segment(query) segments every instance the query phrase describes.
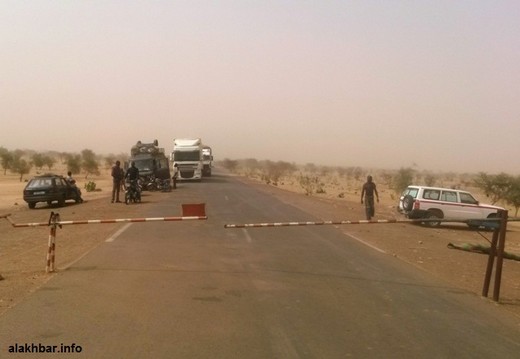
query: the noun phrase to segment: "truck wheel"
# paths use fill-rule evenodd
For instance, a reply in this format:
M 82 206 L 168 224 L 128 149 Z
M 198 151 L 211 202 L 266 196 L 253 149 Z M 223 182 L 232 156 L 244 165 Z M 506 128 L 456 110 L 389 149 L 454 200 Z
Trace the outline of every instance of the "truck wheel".
M 431 219 L 429 220 L 439 219 L 443 218 L 443 215 L 437 211 L 431 210 L 426 214 L 425 219 Z M 425 225 L 431 227 L 437 227 L 439 226 L 441 222 L 439 221 L 427 221 L 429 222 L 424 222 Z

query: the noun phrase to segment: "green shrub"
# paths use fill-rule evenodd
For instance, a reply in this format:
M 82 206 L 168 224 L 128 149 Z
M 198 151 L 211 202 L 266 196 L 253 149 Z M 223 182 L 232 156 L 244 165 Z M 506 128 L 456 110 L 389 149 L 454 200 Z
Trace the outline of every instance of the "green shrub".
M 84 185 L 85 189 L 87 192 L 91 192 L 96 190 L 96 183 L 94 181 L 90 181 Z

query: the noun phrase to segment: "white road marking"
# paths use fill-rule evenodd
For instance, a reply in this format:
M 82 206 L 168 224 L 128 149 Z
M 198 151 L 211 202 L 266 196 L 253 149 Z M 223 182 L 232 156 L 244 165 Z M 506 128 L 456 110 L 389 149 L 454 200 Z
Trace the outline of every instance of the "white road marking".
M 242 229 L 242 230 L 245 236 L 248 243 L 251 243 L 252 241 L 252 239 L 247 231 L 247 229 L 243 228 Z
M 112 242 L 127 229 L 129 229 L 127 228 L 133 224 L 131 223 L 127 223 L 120 229 L 105 241 L 106 242 Z
M 385 253 L 387 252 L 383 250 L 361 239 L 357 237 L 352 234 L 347 232 L 342 232 L 345 234 L 363 244 L 381 253 L 387 254 Z

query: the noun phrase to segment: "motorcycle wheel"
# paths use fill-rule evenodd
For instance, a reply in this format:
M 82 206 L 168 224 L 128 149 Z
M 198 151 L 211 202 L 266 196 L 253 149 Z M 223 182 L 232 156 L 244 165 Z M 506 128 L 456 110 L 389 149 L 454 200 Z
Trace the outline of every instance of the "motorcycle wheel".
M 126 192 L 128 193 L 125 193 L 125 204 L 128 205 L 128 203 L 130 200 L 130 193 Z

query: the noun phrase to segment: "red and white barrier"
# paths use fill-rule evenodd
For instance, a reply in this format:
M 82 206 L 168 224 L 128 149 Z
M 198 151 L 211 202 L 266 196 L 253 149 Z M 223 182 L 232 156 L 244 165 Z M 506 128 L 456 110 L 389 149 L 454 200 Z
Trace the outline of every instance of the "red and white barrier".
M 145 222 L 168 221 L 174 221 L 197 220 L 206 220 L 208 216 L 182 216 L 178 217 L 173 217 L 139 218 L 133 218 L 111 219 L 80 220 L 72 221 L 57 221 L 56 224 L 61 226 L 66 225 L 93 224 L 121 223 L 132 222 Z M 22 223 L 14 223 L 8 216 L 7 218 L 13 227 L 30 227 L 45 226 L 49 226 L 49 222 Z
M 350 221 L 352 220 L 330 221 L 315 221 L 295 222 L 297 221 L 285 222 L 259 223 L 239 224 L 225 224 L 224 228 L 255 228 L 294 226 L 323 225 L 343 225 L 366 224 L 404 223 L 414 223 L 437 222 L 465 223 L 478 221 L 483 222 L 499 222 L 500 218 L 486 218 L 478 220 L 472 220 L 450 219 L 446 218 L 442 219 L 438 218 L 431 218 L 429 219 L 397 219 L 375 220 L 358 220 Z M 509 218 L 508 221 L 516 221 L 519 219 L 513 218 Z
M 261 227 L 272 227 L 295 226 L 320 225 L 334 225 L 357 224 L 369 224 L 392 223 L 407 223 L 414 222 L 414 220 L 404 220 L 391 219 L 387 220 L 362 220 L 352 221 L 348 220 L 336 221 L 317 221 L 295 222 L 284 222 L 262 223 L 238 224 L 227 224 L 223 226 L 226 228 L 238 228 Z
M 36 227 L 43 226 L 50 227 L 50 232 L 49 236 L 46 266 L 46 272 L 55 272 L 55 266 L 56 236 L 56 230 L 59 225 L 60 229 L 64 225 L 97 224 L 124 223 L 136 223 L 166 221 L 206 220 L 208 217 L 206 216 L 204 203 L 198 204 L 182 204 L 183 216 L 165 217 L 135 218 L 109 219 L 80 220 L 72 221 L 61 221 L 60 216 L 58 213 L 51 212 L 49 220 L 46 222 L 22 223 L 16 223 L 10 218 L 10 214 L 0 215 L 0 218 L 4 218 L 9 221 L 12 226 L 17 228 L 26 227 Z

